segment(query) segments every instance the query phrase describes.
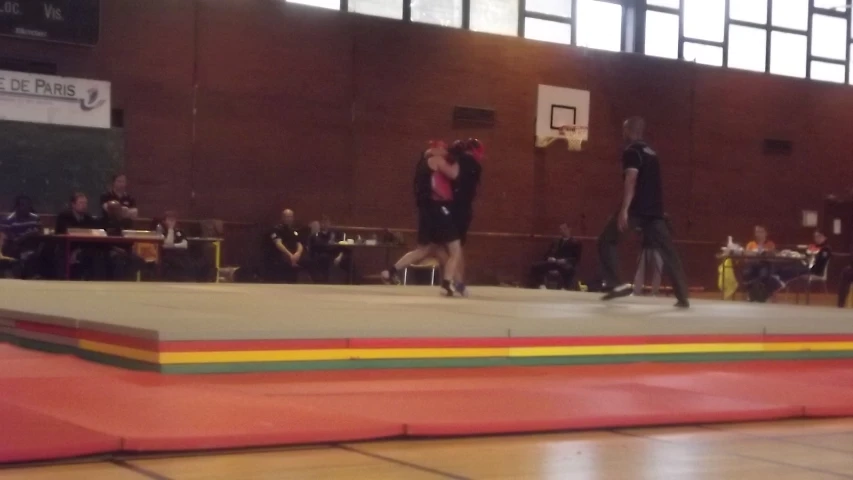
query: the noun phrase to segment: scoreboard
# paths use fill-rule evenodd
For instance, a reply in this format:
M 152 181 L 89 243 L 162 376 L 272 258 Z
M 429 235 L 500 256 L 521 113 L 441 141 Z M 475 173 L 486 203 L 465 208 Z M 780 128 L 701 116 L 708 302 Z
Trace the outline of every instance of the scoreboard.
M 0 0 L 0 35 L 21 38 L 92 46 L 98 43 L 100 29 L 100 0 Z

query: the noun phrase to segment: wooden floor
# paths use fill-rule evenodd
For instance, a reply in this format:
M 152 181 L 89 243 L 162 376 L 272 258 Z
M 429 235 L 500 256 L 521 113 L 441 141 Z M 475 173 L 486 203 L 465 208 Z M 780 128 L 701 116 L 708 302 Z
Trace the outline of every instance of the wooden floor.
M 106 462 L 1 469 L 0 480 L 145 480 L 338 479 L 370 480 L 489 479 L 549 480 L 554 479 L 587 480 L 617 480 L 736 479 L 740 480 L 853 479 L 853 419 L 835 419 L 649 429 L 639 429 L 541 435 L 347 444 L 283 450 L 169 458 L 131 458 Z

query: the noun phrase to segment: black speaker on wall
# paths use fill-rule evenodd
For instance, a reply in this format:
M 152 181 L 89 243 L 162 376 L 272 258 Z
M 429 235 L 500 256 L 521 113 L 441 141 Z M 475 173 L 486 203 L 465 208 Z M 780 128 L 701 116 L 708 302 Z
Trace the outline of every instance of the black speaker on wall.
M 494 126 L 496 119 L 496 112 L 492 109 L 464 106 L 455 106 L 453 110 L 453 115 L 452 117 L 454 125 L 463 126 L 476 126 L 483 127 Z
M 763 153 L 769 155 L 790 155 L 793 151 L 793 143 L 787 140 L 773 139 L 764 139 L 763 144 Z

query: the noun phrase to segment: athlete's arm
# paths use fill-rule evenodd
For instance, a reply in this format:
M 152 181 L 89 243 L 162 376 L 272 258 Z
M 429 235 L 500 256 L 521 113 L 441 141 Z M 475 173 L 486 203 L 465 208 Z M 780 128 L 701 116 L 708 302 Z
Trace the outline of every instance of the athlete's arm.
M 625 176 L 622 207 L 618 219 L 618 224 L 620 231 L 626 230 L 628 226 L 628 211 L 635 195 L 636 183 L 638 175 L 638 169 L 629 168 L 624 171 Z
M 428 162 L 430 167 L 433 171 L 437 171 L 454 181 L 459 175 L 459 166 L 458 162 L 451 165 L 446 159 L 445 157 L 439 156 L 431 156 Z

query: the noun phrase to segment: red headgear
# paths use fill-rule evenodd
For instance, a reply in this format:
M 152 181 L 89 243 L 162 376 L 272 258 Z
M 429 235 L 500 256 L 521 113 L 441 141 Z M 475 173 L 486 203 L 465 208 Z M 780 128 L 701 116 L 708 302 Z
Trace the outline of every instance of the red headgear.
M 479 162 L 484 158 L 485 154 L 485 148 L 483 143 L 477 139 L 472 138 L 467 140 L 467 149 L 475 159 Z

